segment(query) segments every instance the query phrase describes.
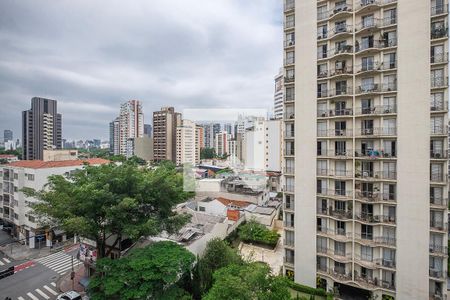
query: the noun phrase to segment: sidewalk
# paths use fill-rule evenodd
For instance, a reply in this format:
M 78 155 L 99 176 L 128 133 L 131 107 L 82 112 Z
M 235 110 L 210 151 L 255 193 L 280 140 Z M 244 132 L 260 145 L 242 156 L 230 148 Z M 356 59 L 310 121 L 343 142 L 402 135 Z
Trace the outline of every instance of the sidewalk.
M 66 243 L 61 246 L 54 248 L 44 246 L 39 249 L 31 249 L 26 245 L 24 245 L 18 242 L 14 242 L 16 243 L 9 244 L 5 246 L 0 246 L 0 251 L 8 257 L 14 260 L 20 260 L 35 259 L 46 256 L 50 254 L 61 250 L 67 247 L 72 244 L 70 242 Z
M 74 290 L 82 295 L 86 292 L 85 291 L 84 287 L 79 284 L 80 279 L 84 277 L 85 277 L 85 269 L 84 265 L 80 265 L 80 266 L 77 270 L 75 267 L 75 277 L 73 281 L 72 282 L 71 276 L 71 272 L 69 272 L 60 278 L 57 283 L 57 287 L 62 293 Z

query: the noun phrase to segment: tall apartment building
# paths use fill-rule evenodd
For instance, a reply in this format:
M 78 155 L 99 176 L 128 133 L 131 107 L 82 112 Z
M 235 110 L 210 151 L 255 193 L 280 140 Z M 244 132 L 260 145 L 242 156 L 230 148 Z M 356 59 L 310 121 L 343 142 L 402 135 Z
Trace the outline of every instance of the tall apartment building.
M 150 124 L 144 124 L 144 135 L 149 136 L 147 137 L 152 138 L 152 125 Z
M 109 125 L 109 130 L 110 134 L 109 138 L 110 142 L 110 153 L 114 154 L 115 155 L 119 155 L 120 153 L 120 121 L 119 117 L 116 117 Z
M 33 97 L 31 100 L 31 109 L 22 112 L 22 141 L 23 147 L 22 151 L 24 160 L 31 160 L 42 159 L 44 149 L 45 150 L 58 149 L 62 149 L 62 115 L 57 113 L 57 101 L 45 98 Z
M 225 131 L 224 131 L 217 133 L 215 136 L 215 151 L 218 156 L 222 156 L 226 154 L 230 154 L 229 153 L 228 145 L 229 147 L 228 141 L 231 140 L 231 134 L 230 134 Z
M 284 98 L 284 74 L 283 69 L 280 69 L 280 73 L 276 75 L 274 81 L 275 82 L 274 89 L 274 106 L 273 117 L 276 119 L 282 119 L 283 117 L 284 106 L 283 102 Z
M 196 140 L 197 138 L 197 133 L 196 124 L 189 120 L 183 119 L 181 125 L 176 128 L 176 165 L 188 164 L 195 165 L 197 156 L 196 154 L 197 150 Z
M 176 113 L 173 107 L 164 107 L 159 111 L 153 112 L 153 143 L 154 159 L 155 161 L 170 160 L 176 163 L 176 140 L 177 128 L 181 123 L 181 113 Z
M 201 149 L 205 148 L 204 131 L 204 127 L 199 125 L 196 125 L 196 134 L 195 138 L 196 150 L 196 156 L 195 160 L 197 164 L 198 162 L 199 164 L 200 160 Z
M 284 143 L 285 274 L 293 277 L 296 282 L 315 287 L 317 282 L 328 290 L 337 288 L 344 299 L 346 294 L 364 297 L 372 293 L 380 299 L 385 295 L 401 299 L 446 299 L 448 199 L 447 165 L 448 33 L 448 1 L 430 0 L 284 0 L 285 128 Z
M 110 122 L 110 151 L 116 155 L 123 155 L 129 158 L 134 152 L 134 148 L 135 146 L 134 139 L 143 137 L 144 133 L 144 118 L 142 104 L 139 100 L 131 100 L 122 104 L 121 104 L 119 117 Z
M 4 136 L 3 140 L 5 143 L 11 141 L 13 141 L 13 131 L 11 130 L 4 130 Z

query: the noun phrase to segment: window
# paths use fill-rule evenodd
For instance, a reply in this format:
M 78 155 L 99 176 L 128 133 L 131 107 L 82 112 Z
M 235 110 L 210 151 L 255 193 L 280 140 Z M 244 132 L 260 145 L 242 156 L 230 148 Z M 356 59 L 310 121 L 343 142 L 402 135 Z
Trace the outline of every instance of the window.
M 336 242 L 336 241 L 334 242 L 335 250 L 334 248 L 335 254 L 336 255 L 345 256 L 346 254 L 346 247 L 345 243 L 341 242 Z
M 366 36 L 361 39 L 361 45 L 358 46 L 361 47 L 357 50 L 364 50 L 369 48 L 373 48 L 374 46 L 374 37 L 372 36 Z
M 396 141 L 386 140 L 384 140 L 383 143 L 384 147 L 383 154 L 384 157 L 396 157 Z
M 285 94 L 285 99 L 288 101 L 294 100 L 294 94 L 295 96 L 294 88 L 290 87 L 287 87 L 285 90 L 286 96 Z
M 319 83 L 317 86 L 318 99 L 319 98 L 328 96 L 327 95 L 327 84 L 325 83 Z
M 338 176 L 345 176 L 347 175 L 346 168 L 346 162 L 344 161 L 336 161 L 335 164 L 335 175 Z
M 326 153 L 327 151 L 326 146 L 326 142 L 322 141 L 318 141 L 317 144 L 317 155 L 320 156 L 328 154 Z
M 372 56 L 368 57 L 363 57 L 361 60 L 362 64 L 361 69 L 361 71 L 366 71 L 373 70 L 374 68 L 374 57 Z
M 372 77 L 368 77 L 370 78 L 363 78 L 361 82 L 361 91 L 364 92 L 368 92 L 376 90 L 377 86 L 375 86 L 374 82 L 374 78 Z
M 396 162 L 384 162 L 383 165 L 383 178 L 386 179 L 395 179 L 396 177 Z
M 444 71 L 444 69 L 436 69 L 431 71 L 431 87 L 439 87 L 444 86 L 445 82 Z
M 431 59 L 431 63 L 437 63 L 444 62 L 445 60 L 445 50 L 444 45 L 434 45 L 436 46 L 431 46 L 431 54 L 430 52 Z
M 295 239 L 295 235 L 293 231 L 286 230 L 285 233 L 285 239 L 286 245 L 290 246 L 294 246 Z
M 344 196 L 346 195 L 346 182 L 344 181 L 335 181 L 335 195 L 339 195 Z
M 317 8 L 317 19 L 320 20 L 321 20 L 327 17 L 327 6 L 325 5 L 326 6 L 321 6 Z
M 431 111 L 436 111 L 443 110 L 444 108 L 444 93 L 440 92 L 438 93 L 432 93 L 431 96 Z
M 287 52 L 286 53 L 286 64 L 291 64 L 295 63 L 295 52 L 293 51 L 289 51 Z
M 29 221 L 35 223 L 36 221 L 34 216 L 29 215 L 28 218 Z
M 317 193 L 319 194 L 326 193 L 327 189 L 327 182 L 324 180 L 317 180 Z
M 346 153 L 346 142 L 344 141 L 336 141 L 335 144 L 335 155 L 339 156 L 340 155 L 345 155 Z
M 367 15 L 362 17 L 362 28 L 364 28 L 371 27 L 375 25 L 374 22 L 374 18 L 373 14 L 371 15 Z
M 323 237 L 317 237 L 316 243 L 317 249 L 320 252 L 324 252 L 326 251 L 328 247 L 327 246 L 327 239 Z
M 317 163 L 317 174 L 320 175 L 327 175 L 327 161 L 325 160 L 317 160 L 316 165 Z
M 335 203 L 335 210 L 338 211 L 346 211 L 346 205 L 345 201 L 340 201 L 336 200 Z
M 383 100 L 383 113 L 395 113 L 396 111 L 396 97 L 384 97 Z
M 434 134 L 443 134 L 444 132 L 444 118 L 442 117 L 431 117 L 431 133 Z
M 317 38 L 320 39 L 327 38 L 327 25 L 325 24 L 326 25 L 319 26 L 317 30 Z
M 384 119 L 383 122 L 383 134 L 388 135 L 396 135 L 396 119 Z
M 317 51 L 317 55 L 318 53 L 317 57 L 318 59 L 322 59 L 327 57 L 327 45 L 325 44 L 326 45 L 322 45 L 318 46 Z
M 396 68 L 396 53 L 394 52 L 392 53 L 390 53 L 384 54 L 383 63 L 383 68 L 386 69 L 392 69 Z
M 295 15 L 287 15 L 286 18 L 285 23 L 285 27 L 287 28 L 294 27 L 295 23 Z
M 372 261 L 373 259 L 373 248 L 372 248 L 368 246 L 361 246 L 361 259 L 365 261 Z
M 324 64 L 319 64 L 317 67 L 318 77 L 326 77 L 328 73 L 327 70 L 327 65 L 326 63 Z
M 336 230 L 337 228 L 336 234 L 341 235 L 345 235 L 346 233 L 346 226 L 345 222 L 341 221 L 336 221 Z
M 388 10 L 385 10 L 384 12 L 384 16 L 383 23 L 385 26 L 388 25 L 395 24 L 396 22 L 396 17 L 397 13 L 396 9 L 392 9 Z
M 338 136 L 345 136 L 346 134 L 346 121 L 336 121 L 335 124 L 335 135 Z
M 203 211 L 205 211 L 205 207 L 201 206 L 199 206 L 199 211 L 205 212 Z
M 291 46 L 295 45 L 295 33 L 293 32 L 289 33 L 287 33 L 285 37 L 286 42 L 286 46 Z
M 344 20 L 345 21 L 341 21 L 335 22 L 335 33 L 339 33 L 347 31 L 346 30 L 346 21 Z
M 430 154 L 431 158 L 442 158 L 444 155 L 444 144 L 443 140 L 431 140 L 430 143 Z
M 432 163 L 430 166 L 431 171 L 431 181 L 437 182 L 441 182 L 443 179 L 443 164 Z
M 361 235 L 362 239 L 366 239 L 371 240 L 373 239 L 373 227 L 369 225 L 362 224 L 361 227 Z
M 383 85 L 384 91 L 392 91 L 396 90 L 396 82 L 397 84 L 396 78 L 397 80 L 396 75 L 385 75 L 383 78 Z
M 325 126 L 327 126 L 326 122 L 318 122 L 317 125 L 317 132 L 318 136 L 326 136 L 327 131 L 327 127 Z
M 35 177 L 34 174 L 28 174 L 28 180 L 30 181 L 34 181 Z
M 343 95 L 347 94 L 347 82 L 345 81 L 337 81 L 336 84 L 336 95 Z

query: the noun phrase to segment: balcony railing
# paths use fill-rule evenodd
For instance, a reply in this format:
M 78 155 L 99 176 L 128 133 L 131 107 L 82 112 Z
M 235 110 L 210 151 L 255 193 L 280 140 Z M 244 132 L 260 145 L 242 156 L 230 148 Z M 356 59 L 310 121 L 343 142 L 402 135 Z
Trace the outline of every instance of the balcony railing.
M 447 63 L 448 61 L 448 52 L 446 53 L 442 53 L 433 55 L 431 58 L 430 62 L 433 63 Z
M 383 22 L 383 26 L 388 26 L 393 25 L 397 23 L 397 18 L 395 17 L 387 17 L 382 20 Z
M 372 128 L 360 128 L 355 132 L 361 136 L 394 136 L 397 134 L 396 127 L 374 127 Z
M 353 68 L 352 66 L 349 66 L 345 67 L 332 69 L 330 70 L 329 75 L 330 77 L 334 76 L 343 75 L 352 75 L 353 73 Z
M 448 27 L 440 27 L 436 28 L 432 28 L 431 31 L 431 39 L 437 39 L 441 38 L 448 37 Z
M 291 120 L 295 119 L 295 113 L 293 112 L 286 112 L 284 115 L 285 120 Z
M 347 170 L 341 170 L 323 169 L 317 169 L 316 172 L 317 172 L 317 176 L 321 176 L 338 177 L 345 177 L 352 178 L 353 176 L 353 171 Z
M 336 48 L 328 50 L 327 52 L 318 52 L 317 54 L 317 58 L 320 59 L 330 58 L 331 57 L 342 54 L 352 54 L 353 52 L 353 46 L 351 45 L 347 45 L 345 46 Z
M 430 198 L 430 204 L 436 206 L 440 206 L 444 208 L 448 207 L 448 199 L 441 196 L 442 197 L 438 197 L 432 196 Z
M 317 233 L 320 234 L 335 236 L 346 238 L 352 238 L 352 233 L 343 229 L 337 229 L 339 228 L 334 229 L 328 228 L 324 226 L 317 226 Z
M 285 189 L 284 190 L 288 192 L 294 192 L 295 190 L 295 186 L 293 185 L 285 185 Z
M 287 12 L 294 9 L 295 7 L 295 0 L 288 0 L 284 2 L 284 12 Z
M 392 215 L 375 215 L 362 212 L 358 212 L 357 214 L 356 212 L 356 218 L 361 221 L 369 223 L 382 223 L 395 224 L 396 220 L 396 217 Z
M 366 191 L 356 190 L 356 199 L 365 200 L 363 201 L 372 202 L 394 202 L 396 201 L 396 197 L 395 193 L 384 193 L 372 191 Z
M 446 255 L 448 255 L 448 247 L 442 245 L 436 244 L 430 244 L 429 247 L 429 252 L 433 254 Z
M 443 231 L 447 231 L 447 223 L 440 221 L 430 220 L 430 227 L 434 230 Z
M 326 130 L 318 130 L 317 134 L 319 138 L 320 137 L 351 137 L 353 132 L 351 129 L 330 129 Z
M 330 37 L 330 38 L 336 35 L 338 35 L 344 33 L 352 33 L 353 31 L 353 26 L 351 25 L 338 25 L 331 29 L 328 33 L 328 37 Z
M 431 80 L 431 88 L 437 88 L 448 87 L 448 77 L 432 77 Z
M 330 256 L 334 256 L 342 258 L 346 260 L 350 260 L 352 259 L 352 255 L 351 252 L 346 253 L 341 251 L 338 251 L 334 249 L 323 247 L 318 247 L 317 250 L 317 252 L 321 254 L 325 254 Z
M 444 14 L 448 13 L 448 5 L 436 5 L 431 7 L 431 16 L 440 15 L 440 14 Z
M 356 115 L 368 115 L 387 114 L 392 114 L 397 112 L 396 106 L 394 105 L 379 105 L 381 106 L 365 107 L 360 107 L 356 108 Z
M 290 76 L 285 76 L 284 80 L 286 84 L 287 83 L 290 83 L 295 81 L 295 75 L 288 75 Z
M 355 257 L 357 261 L 363 264 L 371 266 L 380 266 L 388 268 L 395 268 L 396 264 L 396 262 L 390 259 L 379 258 L 375 258 L 365 257 L 366 258 L 361 257 L 361 255 L 356 254 Z
M 334 217 L 338 219 L 352 219 L 353 215 L 353 212 L 351 211 L 339 210 L 335 210 L 331 207 L 330 207 L 327 209 L 317 208 L 317 214 L 320 214 L 329 216 Z
M 372 278 L 373 277 L 362 276 L 358 276 L 355 271 L 355 280 L 361 284 L 367 286 L 371 288 L 382 288 L 391 290 L 395 290 L 395 285 L 393 281 L 380 280 L 376 277 Z
M 439 183 L 444 182 L 444 178 L 445 178 L 444 174 L 440 173 L 436 174 L 430 174 L 430 178 L 431 182 L 435 182 Z
M 429 272 L 429 276 L 435 278 L 442 279 L 446 278 L 444 276 L 444 272 L 442 270 L 438 270 L 432 269 L 430 267 Z
M 370 234 L 355 234 L 355 238 L 362 243 L 367 243 L 377 245 L 395 246 L 396 244 L 396 238 L 394 237 L 380 236 L 374 236 Z
M 285 21 L 284 26 L 285 29 L 293 28 L 295 25 L 295 21 L 293 20 L 288 20 L 290 21 Z
M 431 128 L 431 133 L 429 134 L 434 135 L 446 135 L 447 133 L 447 127 L 445 126 L 435 126 Z
M 284 46 L 285 48 L 293 46 L 295 46 L 295 40 L 285 40 L 284 42 Z
M 343 109 L 334 109 L 318 111 L 318 117 L 326 117 L 343 116 L 350 116 L 353 114 L 353 110 L 350 108 L 347 108 Z
M 295 137 L 295 133 L 292 129 L 292 131 L 285 131 L 285 137 L 288 138 L 293 138 Z
M 348 197 L 346 198 L 352 197 L 352 191 L 348 190 L 336 190 L 323 188 L 321 189 L 317 189 L 317 194 L 325 196 L 340 197 Z
M 374 40 L 370 41 L 357 41 L 355 44 L 355 52 L 360 52 L 369 49 L 377 49 L 388 48 L 397 46 L 397 41 L 396 37 L 391 39 L 379 40 L 378 41 Z
M 430 108 L 431 112 L 442 111 L 447 111 L 448 109 L 448 103 L 446 102 L 437 103 L 439 102 L 432 102 Z
M 369 179 L 380 179 L 395 180 L 397 176 L 396 177 L 397 173 L 394 171 L 374 171 L 360 170 L 356 170 L 355 175 L 356 178 Z
M 323 273 L 324 273 L 332 277 L 337 280 L 342 281 L 350 281 L 352 280 L 352 276 L 351 272 L 346 272 L 345 269 L 337 268 L 326 268 L 322 266 L 318 265 L 317 267 L 317 271 Z
M 381 5 L 381 1 L 377 0 L 360 0 L 359 5 L 360 3 L 360 8 L 361 8 L 372 5 Z
M 356 93 L 358 94 L 362 94 L 377 93 L 381 92 L 381 88 L 379 84 L 377 83 L 373 83 L 375 84 L 368 84 L 362 85 L 357 87 L 357 89 Z
M 372 150 L 367 150 L 363 151 L 363 150 L 355 152 L 355 157 L 366 158 L 370 159 L 387 158 L 396 158 L 396 152 L 392 151 L 387 151 L 374 149 Z
M 382 20 L 375 18 L 369 20 L 360 22 L 361 23 L 356 24 L 355 29 L 355 31 L 359 31 L 365 29 L 373 29 L 378 28 L 381 26 L 382 22 Z
M 433 159 L 447 159 L 448 155 L 447 156 L 447 151 L 446 151 L 442 149 L 440 150 L 430 150 L 430 158 Z
M 317 152 L 317 156 L 337 157 L 339 158 L 352 157 L 354 156 L 354 153 L 352 149 L 338 150 L 333 150 L 329 149 L 331 150 L 320 150 Z

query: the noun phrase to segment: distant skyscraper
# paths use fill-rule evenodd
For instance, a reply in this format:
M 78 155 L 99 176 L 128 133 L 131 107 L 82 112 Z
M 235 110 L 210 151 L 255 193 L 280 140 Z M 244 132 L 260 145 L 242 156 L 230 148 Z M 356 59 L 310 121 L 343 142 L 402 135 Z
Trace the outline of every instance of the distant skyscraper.
M 204 142 L 205 147 L 208 148 L 213 148 L 214 146 L 214 141 L 213 143 L 214 138 L 212 135 L 212 128 L 211 124 L 203 124 Z
M 143 137 L 144 131 L 144 116 L 142 110 L 142 105 L 140 101 L 136 100 L 131 100 L 121 105 L 119 120 L 120 124 L 120 132 L 119 130 L 120 139 L 119 143 L 120 145 L 120 154 L 128 157 L 128 154 L 134 152 L 134 150 L 130 149 L 130 145 L 134 145 L 134 143 L 130 143 L 129 139 L 135 139 L 133 138 Z
M 274 118 L 277 119 L 282 119 L 283 117 L 283 113 L 284 107 L 283 103 L 284 91 L 284 78 L 283 69 L 280 69 L 280 71 L 275 78 L 274 102 Z
M 114 154 L 115 155 L 119 155 L 120 153 L 120 134 L 119 136 L 120 128 L 120 120 L 117 116 L 112 122 L 111 121 L 109 126 L 110 128 L 110 153 Z
M 149 136 L 147 137 L 152 138 L 152 125 L 150 124 L 144 124 L 144 135 Z
M 195 165 L 196 161 L 196 149 L 197 151 L 196 142 L 196 127 L 195 123 L 189 120 L 182 120 L 182 125 L 178 126 L 176 130 L 177 130 L 176 146 L 176 165 L 188 164 Z
M 176 163 L 176 144 L 177 126 L 181 126 L 181 114 L 176 112 L 173 107 L 164 107 L 159 111 L 155 111 L 153 114 L 153 143 L 154 159 L 155 161 L 170 160 Z
M 57 101 L 38 97 L 31 98 L 31 110 L 23 111 L 22 116 L 22 127 L 23 159 L 26 160 L 39 160 L 43 159 L 43 150 L 62 149 L 62 115 L 57 113 Z
M 13 139 L 13 134 L 12 130 L 4 130 L 4 141 L 5 143 L 9 141 L 12 141 Z
M 228 150 L 229 145 L 228 141 L 231 140 L 231 135 L 226 132 L 227 131 L 223 131 L 218 133 L 217 133 L 215 137 L 215 149 L 216 153 L 218 156 L 222 156 L 226 154 L 229 154 L 229 148 Z

